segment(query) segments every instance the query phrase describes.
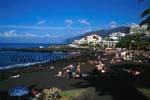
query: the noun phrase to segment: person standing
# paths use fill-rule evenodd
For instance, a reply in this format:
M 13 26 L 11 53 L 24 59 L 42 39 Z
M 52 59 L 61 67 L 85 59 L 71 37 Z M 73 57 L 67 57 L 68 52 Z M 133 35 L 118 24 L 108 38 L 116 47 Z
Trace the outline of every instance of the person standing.
M 76 77 L 81 77 L 81 74 L 80 63 L 77 64 L 76 73 Z

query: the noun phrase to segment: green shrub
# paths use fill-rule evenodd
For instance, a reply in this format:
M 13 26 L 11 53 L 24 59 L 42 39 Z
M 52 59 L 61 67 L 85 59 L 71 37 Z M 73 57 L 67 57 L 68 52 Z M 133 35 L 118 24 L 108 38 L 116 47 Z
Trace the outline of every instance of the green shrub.
M 59 100 L 60 96 L 59 93 L 62 91 L 60 89 L 53 87 L 55 88 L 45 89 L 43 91 L 43 98 L 42 96 L 43 100 Z

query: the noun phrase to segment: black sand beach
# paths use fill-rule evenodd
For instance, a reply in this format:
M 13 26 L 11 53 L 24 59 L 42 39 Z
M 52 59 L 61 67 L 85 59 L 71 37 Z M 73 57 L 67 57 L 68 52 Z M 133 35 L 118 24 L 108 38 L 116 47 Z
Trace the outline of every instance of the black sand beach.
M 68 90 L 75 89 L 92 87 L 95 88 L 96 92 L 96 100 L 148 100 L 148 98 L 146 97 L 134 87 L 132 83 L 135 79 L 129 76 L 127 72 L 122 72 L 110 69 L 112 70 L 108 71 L 110 72 L 102 73 L 99 77 L 93 75 L 96 73 L 92 74 L 97 66 L 94 64 L 90 64 L 89 62 L 81 63 L 81 70 L 82 74 L 89 75 L 91 75 L 87 77 L 77 78 L 71 78 L 67 79 L 66 77 L 56 77 L 56 74 L 65 67 L 70 64 L 72 64 L 76 67 L 78 62 L 66 62 L 62 60 L 61 62 L 51 63 L 53 64 L 47 63 L 39 64 L 24 68 L 13 69 L 1 71 L 1 74 L 8 77 L 8 79 L 2 80 L 0 83 L 0 100 L 7 100 L 8 92 L 8 90 L 14 87 L 19 86 L 25 86 L 29 88 L 29 89 L 34 88 L 42 89 L 56 87 L 62 90 Z M 110 66 L 110 61 L 111 57 L 110 55 L 108 56 L 106 55 L 108 59 L 104 63 L 108 66 L 106 67 Z M 12 78 L 10 77 L 14 75 L 20 75 L 20 77 L 16 78 Z M 55 69 L 50 69 L 51 65 L 55 67 Z M 102 52 L 99 54 L 102 55 Z M 114 65 L 114 67 L 118 67 L 116 66 Z M 120 67 L 122 66 L 121 64 Z
M 1 81 L 0 86 L 0 100 L 7 100 L 8 92 L 9 89 L 19 85 L 21 85 L 25 86 L 29 88 L 35 88 L 35 87 L 40 89 L 47 88 L 55 87 L 59 88 L 63 90 L 67 90 L 81 88 L 94 87 L 96 90 L 96 100 L 135 100 L 133 99 L 140 100 L 148 100 L 148 98 L 146 97 L 135 88 L 130 82 L 123 74 L 117 73 L 111 72 L 113 73 L 108 73 L 104 74 L 97 78 L 92 77 L 88 78 L 78 78 L 80 79 L 72 78 L 68 79 L 64 77 L 57 77 L 55 76 L 57 72 L 69 64 L 67 63 L 58 63 L 60 64 L 48 65 L 45 68 L 44 65 L 38 66 L 37 65 L 31 68 L 28 68 L 16 69 L 3 72 L 9 74 L 9 75 L 18 74 L 21 76 L 17 78 L 9 78 L 3 81 Z M 88 74 L 93 72 L 92 71 L 95 69 L 95 65 L 94 64 L 85 63 L 81 64 L 81 69 L 82 73 Z M 55 66 L 55 69 L 53 70 L 50 69 L 50 66 Z
M 2 73 L 7 73 L 11 76 L 12 75 L 18 74 L 21 76 L 17 78 L 12 78 L 10 77 L 6 80 L 2 81 L 0 87 L 0 96 L 2 99 L 3 100 L 8 98 L 5 96 L 9 94 L 7 93 L 9 89 L 14 87 L 17 86 L 22 85 L 30 88 L 32 87 L 41 89 L 46 88 L 56 87 L 61 89 L 63 90 L 67 90 L 80 88 L 84 88 L 84 85 L 90 84 L 86 82 L 87 81 L 81 78 L 77 79 L 78 78 L 72 78 L 68 79 L 65 77 L 56 77 L 57 72 L 69 64 L 65 63 L 63 64 L 56 64 L 51 66 L 55 66 L 55 69 L 53 70 L 50 69 L 50 65 L 46 67 L 40 66 L 40 68 L 38 64 L 38 66 L 33 66 L 31 69 L 27 68 L 17 69 L 9 70 Z M 81 64 L 81 69 L 82 73 L 87 74 L 94 70 L 95 66 L 96 65 L 89 64 L 85 63 L 87 64 Z M 112 98 L 109 94 L 108 96 L 101 96 L 101 98 L 107 98 L 107 100 L 112 100 Z M 74 86 L 79 83 L 82 83 L 79 86 L 81 85 L 81 87 Z M 97 95 L 97 98 L 99 98 L 99 95 Z
M 20 70 L 18 69 L 9 71 L 9 74 L 20 74 L 20 77 L 16 78 L 11 78 L 11 77 L 7 80 L 3 81 L 3 83 L 6 83 L 0 86 L 1 90 L 1 91 L 5 91 L 17 85 L 22 85 L 29 86 L 34 84 L 35 85 L 39 88 L 40 88 L 57 87 L 63 89 L 69 89 L 73 88 L 73 86 L 67 87 L 67 86 L 71 84 L 75 81 L 77 82 L 82 81 L 82 79 L 78 79 L 70 78 L 72 79 L 67 79 L 64 77 L 56 77 L 57 72 L 67 66 L 67 64 L 54 64 L 56 65 L 52 65 L 55 66 L 55 69 L 51 70 L 50 67 L 43 67 L 43 66 L 36 68 L 38 67 L 29 68 L 31 69 L 25 68 Z M 95 66 L 93 65 L 86 64 L 82 64 L 81 67 L 81 69 L 83 73 L 87 73 L 94 69 Z M 7 73 L 6 71 L 5 73 Z M 34 68 L 36 69 L 33 69 Z

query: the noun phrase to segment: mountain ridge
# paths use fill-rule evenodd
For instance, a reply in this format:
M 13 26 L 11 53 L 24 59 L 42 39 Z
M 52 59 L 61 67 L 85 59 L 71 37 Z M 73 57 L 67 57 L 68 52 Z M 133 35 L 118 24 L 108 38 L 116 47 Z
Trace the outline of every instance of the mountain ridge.
M 112 33 L 117 32 L 121 32 L 127 34 L 129 33 L 130 27 L 128 26 L 122 26 L 118 27 L 109 29 L 103 29 L 89 32 L 87 32 L 82 35 L 80 35 L 66 39 L 65 42 L 66 43 L 71 43 L 75 40 L 77 40 L 92 34 L 96 34 L 104 38 L 108 36 Z

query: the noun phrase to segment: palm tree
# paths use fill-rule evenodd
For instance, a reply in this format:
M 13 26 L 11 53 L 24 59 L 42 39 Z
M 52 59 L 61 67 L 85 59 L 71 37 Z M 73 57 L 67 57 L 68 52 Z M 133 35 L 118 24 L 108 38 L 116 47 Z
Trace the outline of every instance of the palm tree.
M 140 24 L 140 26 L 145 25 L 147 25 L 147 30 L 150 31 L 150 0 L 147 1 L 149 1 L 148 5 L 149 4 L 147 8 L 142 12 L 141 16 L 142 20 Z M 141 46 L 140 47 L 141 44 L 140 39 L 141 41 L 139 33 L 136 34 L 137 38 L 137 45 L 138 51 L 139 49 Z M 140 3 L 146 1 L 144 0 L 139 0 Z
M 143 19 L 140 24 L 140 26 L 145 25 L 147 25 L 149 27 L 146 29 L 150 30 L 150 6 L 149 8 L 150 5 L 142 12 L 141 17 Z M 139 2 L 144 2 L 144 0 L 139 0 Z M 150 0 L 148 1 L 150 2 Z M 149 4 L 150 4 L 150 3 L 149 3 Z
M 148 31 L 150 28 L 150 8 L 148 6 L 148 8 L 144 10 L 144 11 L 141 15 L 141 16 L 143 19 L 141 23 L 139 24 L 142 25 L 148 25 Z

